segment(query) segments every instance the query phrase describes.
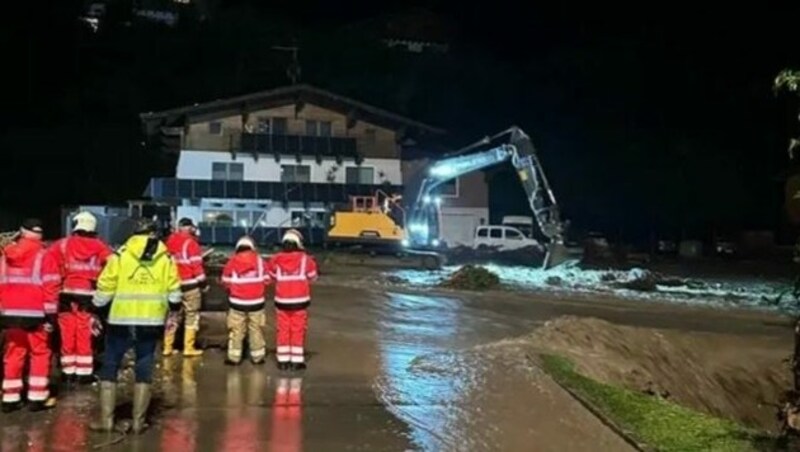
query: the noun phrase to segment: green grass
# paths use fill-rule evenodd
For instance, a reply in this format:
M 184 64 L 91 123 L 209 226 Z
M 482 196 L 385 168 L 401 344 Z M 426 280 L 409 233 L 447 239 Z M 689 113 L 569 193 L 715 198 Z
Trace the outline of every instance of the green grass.
M 604 384 L 586 377 L 576 372 L 571 361 L 560 356 L 542 355 L 542 366 L 554 379 L 579 397 L 639 444 L 650 450 L 667 451 L 738 451 L 775 450 L 776 444 L 774 439 L 743 427 L 734 422 L 709 416 L 675 404 L 663 399 Z

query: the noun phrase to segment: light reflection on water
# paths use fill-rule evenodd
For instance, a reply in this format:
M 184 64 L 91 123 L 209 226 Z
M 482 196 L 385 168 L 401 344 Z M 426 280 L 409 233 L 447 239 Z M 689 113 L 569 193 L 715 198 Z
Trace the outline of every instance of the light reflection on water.
M 421 356 L 449 351 L 457 339 L 461 326 L 459 322 L 462 305 L 459 299 L 390 293 L 379 314 L 379 345 L 382 367 L 382 375 L 376 383 L 377 396 L 396 416 L 409 425 L 412 439 L 423 450 L 436 450 L 444 443 L 449 443 L 450 428 L 446 411 L 455 408 L 462 393 L 460 382 L 437 373 L 415 368 Z

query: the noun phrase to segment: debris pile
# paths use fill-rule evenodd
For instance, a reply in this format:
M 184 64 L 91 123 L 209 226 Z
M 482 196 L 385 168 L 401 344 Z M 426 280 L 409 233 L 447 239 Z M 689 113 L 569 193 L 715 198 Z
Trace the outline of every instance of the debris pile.
M 500 279 L 498 275 L 482 267 L 470 265 L 465 265 L 440 283 L 440 287 L 463 290 L 470 290 L 475 291 L 491 289 L 497 287 L 500 283 Z

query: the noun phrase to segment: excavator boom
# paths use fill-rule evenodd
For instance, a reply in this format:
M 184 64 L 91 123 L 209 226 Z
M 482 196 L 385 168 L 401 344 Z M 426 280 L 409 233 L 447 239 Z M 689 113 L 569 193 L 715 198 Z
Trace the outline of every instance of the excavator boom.
M 480 170 L 510 160 L 514 167 L 526 193 L 529 205 L 541 231 L 548 241 L 544 267 L 549 268 L 556 266 L 568 260 L 569 256 L 564 244 L 565 224 L 561 219 L 559 207 L 542 167 L 530 138 L 518 127 L 512 127 L 492 137 L 488 137 L 461 151 L 459 155 L 439 160 L 429 168 L 427 177 L 422 181 L 414 203 L 410 206 L 407 227 L 409 238 L 409 245 L 413 248 L 424 249 L 435 246 L 439 236 L 439 214 L 440 200 L 433 195 L 436 188 L 446 182 L 468 173 Z M 489 149 L 484 147 L 500 142 Z

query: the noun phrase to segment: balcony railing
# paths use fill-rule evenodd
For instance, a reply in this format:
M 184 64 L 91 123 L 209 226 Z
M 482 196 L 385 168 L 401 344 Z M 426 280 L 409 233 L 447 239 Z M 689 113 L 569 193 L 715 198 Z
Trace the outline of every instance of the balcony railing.
M 369 196 L 374 194 L 377 189 L 392 193 L 402 193 L 402 187 L 394 185 L 350 184 L 324 183 L 257 182 L 253 181 L 205 180 L 166 178 L 152 178 L 145 192 L 145 196 L 158 200 L 167 200 L 213 198 L 257 199 L 278 201 L 301 202 L 344 203 L 349 202 L 350 196 Z
M 358 155 L 356 139 L 351 137 L 310 136 L 255 133 L 237 133 L 225 133 L 221 135 L 197 134 L 186 136 L 183 145 L 184 149 L 201 150 L 212 150 L 260 154 L 287 154 L 318 155 L 324 157 L 337 157 L 354 158 Z

